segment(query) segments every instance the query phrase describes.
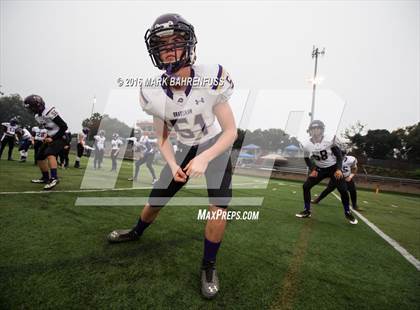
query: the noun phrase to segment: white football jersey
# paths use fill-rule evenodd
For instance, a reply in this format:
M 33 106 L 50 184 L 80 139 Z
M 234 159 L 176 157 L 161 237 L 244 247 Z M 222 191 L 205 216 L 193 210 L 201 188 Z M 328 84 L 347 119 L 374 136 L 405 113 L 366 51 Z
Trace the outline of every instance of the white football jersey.
M 356 168 L 357 166 L 357 159 L 353 156 L 351 156 L 349 155 L 344 157 L 342 167 L 343 176 L 346 177 L 350 176 L 352 167 L 353 168 Z
M 47 135 L 47 130 L 43 128 L 41 129 L 38 127 L 36 126 L 31 129 L 31 130 L 34 134 L 34 140 L 37 141 L 43 141 L 44 139 Z
M 201 65 L 197 66 L 192 66 L 191 78 L 195 81 L 223 81 L 217 85 L 216 83 L 204 83 L 204 86 L 191 85 L 184 90 L 180 91 L 161 85 L 150 87 L 140 87 L 140 105 L 145 112 L 156 117 L 160 118 L 165 122 L 169 129 L 173 129 L 177 134 L 178 141 L 187 145 L 197 145 L 205 142 L 212 138 L 221 132 L 220 126 L 213 112 L 213 108 L 216 104 L 228 101 L 233 93 L 233 84 L 227 72 L 219 65 L 208 66 Z
M 142 139 L 138 139 L 135 137 L 131 137 L 126 139 L 128 140 L 126 141 L 132 141 L 133 143 L 133 151 L 136 152 L 144 152 L 146 150 L 146 146 L 145 145 L 141 140 Z
M 119 138 L 115 139 L 112 139 L 111 144 L 112 148 L 111 146 L 112 150 L 118 150 L 121 146 L 123 143 L 123 141 Z
M 31 139 L 32 136 L 30 132 L 25 128 L 23 128 L 22 131 L 22 135 L 21 139 L 24 140 Z
M 102 137 L 99 135 L 95 135 L 94 138 L 96 142 L 96 144 L 95 144 L 97 149 L 99 150 L 103 150 L 105 146 L 105 140 L 106 140 L 105 136 L 103 137 Z
M 60 115 L 55 107 L 48 108 L 50 107 L 45 107 L 45 108 L 41 114 L 39 114 L 35 115 L 35 120 L 41 125 L 45 128 L 48 136 L 53 137 L 59 130 L 59 126 L 52 120 L 56 117 Z
M 309 154 L 310 159 L 314 161 L 316 166 L 320 168 L 327 168 L 333 166 L 337 161 L 335 156 L 332 152 L 331 148 L 335 145 L 335 138 L 331 139 L 324 136 L 320 143 L 313 143 L 310 138 L 304 145 L 304 152 Z
M 10 136 L 14 136 L 17 128 L 19 127 L 16 125 L 12 126 L 9 122 L 5 122 L 1 124 L 5 127 L 6 127 L 6 131 L 4 133 L 5 135 Z

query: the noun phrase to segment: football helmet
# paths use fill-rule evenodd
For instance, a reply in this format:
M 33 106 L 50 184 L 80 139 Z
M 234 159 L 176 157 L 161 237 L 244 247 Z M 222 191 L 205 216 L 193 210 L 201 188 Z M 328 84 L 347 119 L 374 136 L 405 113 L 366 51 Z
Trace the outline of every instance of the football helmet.
M 311 131 L 316 128 L 320 128 L 321 130 L 321 135 L 323 135 L 325 128 L 325 124 L 320 120 L 313 120 L 309 125 L 307 131 L 312 137 Z
M 34 95 L 34 94 L 25 98 L 24 103 L 25 108 L 29 109 L 30 110 L 35 114 L 40 114 L 45 108 L 45 103 L 42 98 L 38 95 Z
M 18 136 L 19 137 L 23 135 L 23 129 L 21 128 L 17 128 L 15 131 L 15 132 Z
M 150 29 L 147 30 L 144 37 L 148 52 L 154 66 L 162 70 L 164 70 L 170 75 L 180 69 L 180 68 L 194 64 L 196 58 L 195 49 L 197 41 L 193 26 L 181 16 L 179 14 L 169 13 L 158 17 L 152 25 Z M 173 62 L 169 63 L 165 63 L 161 60 L 160 55 L 161 52 L 170 49 L 175 50 L 179 48 L 183 48 L 182 54 Z M 179 34 L 186 40 L 178 43 L 165 43 L 162 39 L 162 37 L 170 36 L 174 34 Z
M 11 122 L 9 122 L 11 126 L 16 126 L 18 123 L 18 121 L 17 117 L 13 117 L 10 121 Z
M 112 139 L 118 139 L 119 138 L 119 134 L 117 133 L 113 133 L 112 137 L 114 138 Z
M 100 130 L 99 133 L 100 136 L 105 136 L 105 130 Z
M 86 135 L 88 135 L 90 130 L 88 129 L 90 128 L 84 127 L 82 130 L 82 132 Z

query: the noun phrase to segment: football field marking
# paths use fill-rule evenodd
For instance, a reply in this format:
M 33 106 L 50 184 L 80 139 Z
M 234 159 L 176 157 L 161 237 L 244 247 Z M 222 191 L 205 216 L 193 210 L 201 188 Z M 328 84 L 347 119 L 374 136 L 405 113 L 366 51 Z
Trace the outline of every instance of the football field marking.
M 76 201 L 74 205 L 77 206 L 98 206 L 102 207 L 117 206 L 136 206 L 143 205 L 149 201 L 148 195 L 143 197 L 77 197 Z M 190 205 L 199 206 L 209 206 L 209 201 L 208 197 L 166 197 L 169 201 L 164 205 L 169 206 L 186 206 Z M 264 197 L 232 197 L 229 203 L 230 206 L 254 206 L 261 207 L 263 203 Z M 163 196 L 158 198 L 164 198 Z
M 289 264 L 286 274 L 283 279 L 280 294 L 275 300 L 273 304 L 271 304 L 270 309 L 280 309 L 285 310 L 293 309 L 293 305 L 299 288 L 298 279 L 301 271 L 301 267 L 305 258 L 312 229 L 314 221 L 303 219 L 297 219 L 305 221 L 300 233 L 299 237 L 294 248 L 293 255 Z
M 152 186 L 141 186 L 137 187 L 122 188 L 94 189 L 90 189 L 68 190 L 44 190 L 30 191 L 0 192 L 0 195 L 6 195 L 27 194 L 39 194 L 62 193 L 82 193 L 95 192 L 118 191 L 122 191 L 139 190 L 152 189 Z M 238 183 L 231 186 L 255 186 L 255 183 Z M 205 188 L 204 185 L 195 185 L 194 184 L 186 186 L 186 189 L 191 188 Z M 264 187 L 257 187 L 258 188 L 266 188 Z
M 352 208 L 352 212 L 356 214 L 359 218 L 382 238 L 388 243 L 397 251 L 409 262 L 419 271 L 420 271 L 420 261 L 418 260 L 412 255 L 396 241 L 387 235 L 375 225 L 372 223 L 366 218 L 358 212 Z M 341 201 L 340 197 L 334 192 L 332 192 L 333 195 L 340 201 Z

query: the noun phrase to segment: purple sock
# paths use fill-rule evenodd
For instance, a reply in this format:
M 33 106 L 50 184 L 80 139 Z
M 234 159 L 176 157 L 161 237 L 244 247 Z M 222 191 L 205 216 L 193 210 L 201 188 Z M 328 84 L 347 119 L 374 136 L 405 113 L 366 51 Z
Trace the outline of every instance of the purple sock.
M 47 170 L 46 172 L 42 172 L 42 178 L 45 180 L 49 180 L 49 173 Z
M 151 223 L 148 223 L 141 220 L 141 217 L 138 221 L 137 225 L 134 228 L 134 229 L 140 237 L 142 235 L 144 231 Z
M 305 202 L 304 205 L 304 209 L 308 211 L 310 211 L 310 202 Z
M 53 179 L 57 179 L 57 169 L 55 168 L 51 168 L 50 170 L 51 174 L 51 178 Z
M 204 258 L 203 256 L 204 261 L 210 262 L 214 262 L 216 260 L 216 256 L 219 248 L 221 244 L 221 242 L 215 243 L 210 241 L 205 238 L 204 245 Z

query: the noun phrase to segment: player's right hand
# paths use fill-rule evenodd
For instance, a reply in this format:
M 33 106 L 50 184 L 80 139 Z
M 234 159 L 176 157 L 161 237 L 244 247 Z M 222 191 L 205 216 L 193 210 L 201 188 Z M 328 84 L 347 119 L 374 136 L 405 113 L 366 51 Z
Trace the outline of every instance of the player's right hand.
M 310 174 L 309 173 L 309 177 L 316 178 L 318 175 L 318 171 L 316 170 L 312 170 Z
M 187 180 L 187 176 L 180 166 L 175 166 L 170 170 L 172 170 L 172 174 L 175 181 L 176 182 L 181 182 L 185 183 Z
M 337 169 L 334 174 L 335 178 L 338 180 L 342 178 L 343 178 L 343 174 L 341 170 Z

